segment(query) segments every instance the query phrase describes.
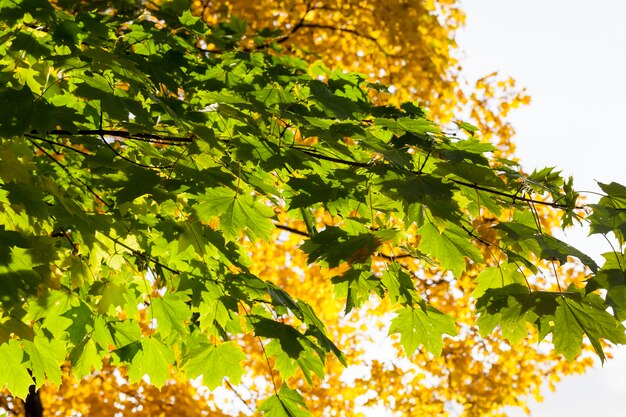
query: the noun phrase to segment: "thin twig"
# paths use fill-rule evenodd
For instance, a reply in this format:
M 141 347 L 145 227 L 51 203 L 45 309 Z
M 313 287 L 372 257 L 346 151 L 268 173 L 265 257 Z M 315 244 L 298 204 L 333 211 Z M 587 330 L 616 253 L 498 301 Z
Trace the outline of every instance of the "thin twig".
M 229 388 L 237 397 L 246 407 L 250 412 L 254 413 L 255 410 L 247 403 L 234 387 L 228 380 L 224 378 L 224 380 Z
M 122 159 L 134 165 L 141 167 L 152 169 L 168 169 L 172 168 L 172 165 L 157 166 L 153 165 L 145 164 L 135 161 L 125 156 L 119 152 L 105 139 L 103 135 L 100 135 L 101 141 L 116 155 Z
M 560 209 L 569 209 L 570 207 L 567 205 L 554 202 L 548 202 L 525 197 L 521 197 L 517 195 L 504 192 L 475 184 L 469 183 L 459 180 L 454 179 L 450 179 L 451 182 L 470 188 L 487 192 L 493 194 L 508 198 L 514 201 L 520 201 L 522 202 L 538 204 Z M 577 209 L 584 209 L 584 206 L 575 206 L 571 208 Z
M 111 240 L 115 243 L 123 247 L 132 253 L 136 256 L 150 261 L 156 265 L 175 274 L 180 275 L 180 271 L 179 271 L 161 263 L 155 258 L 137 250 L 125 244 L 117 239 L 110 236 L 106 234 L 101 234 Z
M 63 169 L 70 178 L 82 186 L 97 199 L 106 206 L 110 208 L 113 206 L 101 197 L 86 183 L 80 179 L 73 176 L 67 167 L 57 160 L 54 156 L 50 154 L 38 144 L 34 142 L 32 138 L 26 137 L 34 146 L 51 160 L 62 169 Z
M 59 146 L 70 150 L 76 152 L 85 156 L 90 156 L 92 155 L 88 153 L 72 147 L 72 146 L 42 138 L 37 136 L 26 133 L 24 136 L 45 142 L 49 144 Z

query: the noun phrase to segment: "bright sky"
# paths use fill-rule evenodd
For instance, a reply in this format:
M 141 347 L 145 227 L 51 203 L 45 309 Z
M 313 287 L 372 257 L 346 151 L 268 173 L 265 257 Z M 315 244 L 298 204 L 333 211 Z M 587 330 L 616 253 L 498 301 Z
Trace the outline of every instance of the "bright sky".
M 520 86 L 525 86 L 532 97 L 531 106 L 513 113 L 511 119 L 516 130 L 517 155 L 527 170 L 538 167 L 555 166 L 574 176 L 576 189 L 598 191 L 594 179 L 603 182 L 617 181 L 626 185 L 626 132 L 621 125 L 626 119 L 626 0 L 597 0 L 593 1 L 569 0 L 465 0 L 462 5 L 467 14 L 467 26 L 457 39 L 460 47 L 465 51 L 464 71 L 470 82 L 494 71 L 516 78 Z M 624 400 L 626 396 L 626 348 L 616 351 L 616 358 L 582 376 L 568 378 L 557 387 L 557 393 L 545 392 L 545 403 L 530 406 L 534 417 L 587 417 L 591 416 L 618 417 L 626 415 Z M 596 258 L 608 249 L 601 239 L 587 239 L 584 232 L 567 232 L 568 241 Z M 510 417 L 524 414 L 511 413 Z

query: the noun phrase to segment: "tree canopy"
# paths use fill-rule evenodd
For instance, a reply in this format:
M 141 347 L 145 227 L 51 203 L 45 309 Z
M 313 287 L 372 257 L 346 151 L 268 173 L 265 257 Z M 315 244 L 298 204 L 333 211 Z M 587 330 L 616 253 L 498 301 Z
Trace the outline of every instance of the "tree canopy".
M 580 354 L 584 336 L 603 361 L 603 342 L 624 343 L 625 296 L 624 239 L 626 188 L 616 183 L 600 184 L 605 195 L 595 205 L 582 205 L 571 181 L 550 167 L 527 175 L 515 161 L 504 157 L 470 123 L 437 124 L 415 103 L 383 104 L 388 88 L 360 74 L 305 61 L 293 53 L 283 53 L 285 33 L 261 28 L 251 37 L 244 21 L 234 17 L 209 24 L 192 14 L 186 1 L 172 1 L 144 9 L 120 5 L 104 13 L 63 1 L 0 1 L 0 101 L 3 111 L 0 117 L 0 367 L 0 386 L 23 398 L 31 385 L 60 384 L 64 365 L 78 379 L 102 368 L 103 361 L 126 370 L 129 381 L 163 386 L 173 367 L 184 379 L 201 376 L 209 389 L 240 382 L 250 344 L 260 346 L 271 385 L 258 410 L 272 416 L 306 416 L 306 387 L 289 382 L 296 373 L 311 386 L 323 376 L 326 361 L 348 364 L 334 333 L 327 331 L 327 319 L 303 293 L 262 277 L 263 264 L 273 262 L 271 248 L 295 239 L 293 258 L 300 257 L 307 267 L 322 269 L 348 315 L 373 298 L 395 314 L 388 333 L 398 336 L 406 354 L 440 355 L 446 344 L 470 331 L 465 317 L 455 317 L 439 303 L 436 287 L 442 282 L 470 280 L 480 334 L 485 337 L 498 328 L 513 344 L 528 337 L 529 325 L 569 360 Z M 540 221 L 545 208 L 558 210 L 562 228 L 584 220 L 594 233 L 617 237 L 601 267 L 590 256 L 551 236 Z M 575 259 L 586 280 L 565 287 L 559 273 Z M 415 266 L 438 269 L 440 281 L 424 286 Z M 305 274 L 289 257 L 281 261 L 291 280 L 300 280 Z

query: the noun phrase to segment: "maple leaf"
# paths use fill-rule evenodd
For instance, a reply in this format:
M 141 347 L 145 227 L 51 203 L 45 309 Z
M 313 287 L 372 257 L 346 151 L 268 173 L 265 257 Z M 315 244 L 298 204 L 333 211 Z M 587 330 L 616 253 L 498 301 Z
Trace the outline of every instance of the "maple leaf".
M 152 315 L 157 321 L 158 328 L 163 337 L 169 336 L 172 332 L 185 333 L 186 329 L 185 322 L 189 320 L 191 315 L 188 307 L 177 295 L 169 293 L 160 298 L 154 298 L 149 308 Z
M 267 399 L 259 406 L 259 410 L 264 412 L 264 416 L 271 417 L 310 417 L 311 415 L 306 409 L 302 396 L 296 391 L 283 386 L 278 394 L 272 396 Z
M 485 293 L 488 289 L 502 288 L 508 285 L 517 284 L 526 285 L 523 275 L 519 271 L 519 267 L 514 264 L 503 264 L 496 267 L 489 267 L 484 269 L 476 278 L 476 286 L 472 294 L 473 297 L 478 298 Z
M 30 362 L 32 366 L 31 371 L 34 378 L 38 385 L 41 385 L 47 380 L 58 386 L 61 382 L 61 365 L 67 352 L 65 344 L 59 340 L 50 340 L 41 336 L 36 336 L 33 342 L 28 341 L 24 341 L 24 351 L 28 354 Z
M 22 364 L 24 355 L 24 351 L 20 347 L 19 342 L 14 339 L 6 343 L 0 344 L 0 368 L 3 369 L 2 375 L 0 378 L 0 386 L 5 387 L 12 393 L 20 398 L 25 398 L 28 393 L 30 385 L 33 385 L 33 380 L 26 369 Z
M 190 378 L 195 378 L 202 375 L 204 384 L 211 389 L 221 386 L 223 378 L 227 377 L 232 384 L 238 384 L 244 372 L 241 363 L 246 357 L 238 346 L 233 342 L 225 342 L 217 345 L 206 343 L 201 343 L 193 347 L 185 357 L 183 368 Z
M 208 219 L 212 216 L 218 216 L 220 220 L 220 228 L 228 240 L 233 240 L 239 237 L 243 231 L 253 240 L 257 238 L 267 239 L 273 227 L 269 219 L 274 214 L 271 209 L 255 200 L 252 196 L 239 194 L 235 191 L 225 188 L 216 188 L 208 191 L 204 201 L 197 206 L 196 211 L 201 219 Z
M 436 355 L 441 354 L 443 344 L 442 337 L 445 334 L 453 336 L 457 334 L 455 323 L 453 318 L 442 313 L 433 307 L 424 303 L 420 303 L 419 307 L 406 307 L 402 308 L 395 313 L 399 314 L 392 320 L 389 334 L 400 333 L 401 337 L 401 343 L 404 348 L 407 355 L 412 355 L 420 344 L 425 346 L 426 350 Z
M 431 256 L 436 258 L 443 267 L 450 270 L 455 276 L 459 276 L 465 269 L 465 259 L 466 257 L 475 262 L 483 263 L 482 256 L 477 248 L 473 246 L 465 233 L 457 227 L 449 227 L 440 232 L 432 223 L 427 223 L 419 229 L 422 238 L 420 242 L 420 250 Z
M 162 342 L 152 337 L 142 339 L 140 350 L 135 354 L 133 359 L 128 368 L 128 372 L 129 380 L 133 383 L 138 381 L 146 375 L 150 377 L 150 383 L 159 388 L 163 386 L 166 380 L 170 378 L 170 366 L 174 361 L 174 353 Z

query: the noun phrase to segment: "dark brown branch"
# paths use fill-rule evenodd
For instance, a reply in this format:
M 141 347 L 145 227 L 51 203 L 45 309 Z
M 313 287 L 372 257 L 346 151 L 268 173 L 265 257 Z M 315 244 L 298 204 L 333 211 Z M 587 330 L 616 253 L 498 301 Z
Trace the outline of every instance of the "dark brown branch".
M 94 129 L 92 130 L 78 130 L 74 132 L 63 130 L 53 130 L 45 133 L 48 135 L 70 136 L 87 135 L 103 135 L 136 140 L 141 140 L 141 139 L 153 141 L 159 141 L 165 144 L 184 143 L 192 143 L 194 139 L 191 137 L 179 137 L 146 133 L 131 133 L 127 131 L 119 130 Z M 38 131 L 33 131 L 29 133 L 36 135 Z
M 514 202 L 518 200 L 522 202 L 529 203 L 538 204 L 560 209 L 567 209 L 571 208 L 568 205 L 555 202 L 548 202 L 525 197 L 518 196 L 517 194 L 512 194 L 508 193 L 471 183 L 469 183 L 459 180 L 454 179 L 450 179 L 450 181 L 456 184 L 460 185 L 477 190 L 483 191 L 511 199 Z M 574 206 L 573 209 L 584 209 L 584 206 Z
M 255 410 L 251 407 L 239 393 L 230 382 L 228 379 L 225 378 L 223 379 L 228 387 L 236 396 L 246 407 L 253 414 Z
M 394 255 L 388 255 L 378 252 L 379 253 L 374 253 L 373 256 L 382 258 L 387 260 L 394 261 L 398 259 L 408 258 L 417 259 L 421 259 L 420 257 L 412 255 L 413 254 L 407 253 L 400 254 Z
M 380 253 L 374 253 L 373 256 L 382 258 L 388 260 L 393 261 L 404 258 L 409 258 L 420 259 L 420 258 L 410 254 L 406 253 L 395 255 L 388 255 L 378 252 Z M 295 228 L 277 223 L 274 223 L 276 228 L 284 230 L 307 238 L 311 237 L 309 233 Z
M 42 417 L 44 413 L 44 409 L 42 403 L 40 395 L 40 391 L 37 389 L 35 384 L 29 386 L 29 391 L 25 401 L 24 402 L 24 417 Z M 29 372 L 32 377 L 32 373 L 29 369 Z
M 311 237 L 309 233 L 300 230 L 295 228 L 277 223 L 275 223 L 275 227 L 298 235 L 309 238 Z
M 514 202 L 517 201 L 542 205 L 549 206 L 554 208 L 566 210 L 570 208 L 568 205 L 554 202 L 543 201 L 508 193 L 479 185 L 455 179 L 449 179 L 452 183 L 477 190 L 484 191 L 496 195 L 510 199 Z M 363 162 L 346 160 L 334 157 L 323 155 L 313 151 L 300 148 L 295 148 L 302 152 L 318 159 L 334 162 L 350 166 L 367 168 L 372 167 L 372 164 Z M 574 206 L 573 209 L 584 209 L 584 206 Z M 410 171 L 416 175 L 420 175 L 419 171 Z
M 276 38 L 275 43 L 279 43 L 277 44 L 283 43 L 288 40 L 290 36 L 297 32 L 297 31 L 303 27 L 305 21 L 307 16 L 311 10 L 313 10 L 311 7 L 311 2 L 309 2 L 304 13 L 300 19 L 293 27 L 290 31 L 290 32 L 285 34 L 281 36 L 277 39 Z
M 297 24 L 294 27 L 289 33 L 284 35 L 276 40 L 275 43 L 282 43 L 286 41 L 295 33 L 302 28 L 309 29 L 319 29 L 335 31 L 343 33 L 348 33 L 353 35 L 373 42 L 380 51 L 386 56 L 394 56 L 383 48 L 378 39 L 370 35 L 365 34 L 355 29 L 315 23 L 306 23 L 302 21 Z
M 486 246 L 491 247 L 489 246 L 494 246 L 499 249 L 504 251 L 504 249 L 500 247 L 496 244 L 492 242 L 486 240 L 480 236 L 477 235 L 472 231 L 463 225 L 459 226 L 472 238 L 476 240 Z
M 339 163 L 351 166 L 368 168 L 372 166 L 372 164 L 355 161 L 351 161 L 343 160 L 339 158 L 332 157 L 320 154 L 316 152 L 299 148 L 295 148 L 306 154 L 314 157 L 318 159 Z
M 323 29 L 341 32 L 353 34 L 354 35 L 377 43 L 378 39 L 370 35 L 364 34 L 355 29 L 346 28 L 333 26 L 334 25 L 329 25 L 313 23 L 303 23 L 299 26 L 302 28 Z
M 418 175 L 422 175 L 423 170 L 427 163 L 432 152 L 434 139 L 432 139 L 430 145 L 430 146 L 426 155 L 424 161 L 421 165 L 417 172 Z

